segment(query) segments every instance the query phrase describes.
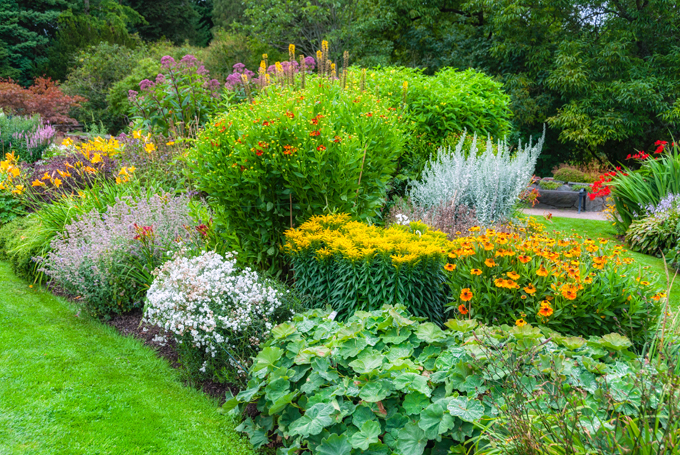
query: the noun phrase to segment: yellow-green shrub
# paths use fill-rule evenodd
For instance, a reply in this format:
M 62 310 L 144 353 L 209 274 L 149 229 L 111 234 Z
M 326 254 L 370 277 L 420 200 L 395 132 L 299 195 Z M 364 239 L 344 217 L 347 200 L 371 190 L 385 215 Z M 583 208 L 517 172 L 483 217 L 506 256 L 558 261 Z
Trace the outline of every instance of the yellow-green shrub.
M 351 220 L 348 214 L 313 217 L 296 229 L 285 231 L 286 243 L 284 249 L 293 264 L 297 289 L 319 305 L 328 303 L 343 317 L 349 317 L 357 311 L 370 311 L 378 309 L 384 304 L 405 304 L 415 315 L 441 322 L 446 296 L 444 266 L 447 252 L 453 245 L 442 232 L 430 230 L 425 224 L 413 222 L 408 226 L 394 225 L 386 229 Z

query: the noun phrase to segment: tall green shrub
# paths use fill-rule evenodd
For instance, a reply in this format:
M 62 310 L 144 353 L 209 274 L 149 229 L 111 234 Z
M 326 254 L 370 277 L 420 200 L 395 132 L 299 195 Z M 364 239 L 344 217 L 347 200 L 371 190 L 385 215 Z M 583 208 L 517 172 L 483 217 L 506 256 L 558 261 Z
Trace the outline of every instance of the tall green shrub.
M 338 83 L 329 83 L 309 76 L 306 88 L 297 90 L 272 86 L 261 93 L 253 104 L 239 104 L 210 123 L 199 137 L 188 159 L 192 176 L 196 179 L 198 189 L 206 192 L 216 212 L 217 222 L 225 224 L 240 237 L 243 249 L 259 265 L 278 263 L 284 230 L 299 224 L 313 215 L 342 210 L 366 221 L 377 217 L 384 202 L 388 184 L 396 169 L 396 162 L 401 154 L 404 140 L 402 121 L 396 113 L 370 93 L 342 88 Z

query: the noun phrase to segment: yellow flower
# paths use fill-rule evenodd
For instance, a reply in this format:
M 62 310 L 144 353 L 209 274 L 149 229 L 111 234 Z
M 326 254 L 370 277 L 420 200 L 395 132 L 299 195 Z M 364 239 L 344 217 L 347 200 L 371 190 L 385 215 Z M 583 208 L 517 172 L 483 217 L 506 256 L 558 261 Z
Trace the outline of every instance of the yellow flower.
M 24 193 L 25 189 L 24 185 L 20 185 L 22 184 L 18 185 L 12 190 L 13 195 L 14 194 L 18 194 L 19 195 Z
M 171 146 L 176 144 L 175 143 L 174 141 L 170 141 L 166 143 L 167 146 Z
M 69 138 L 66 138 L 62 141 L 62 145 L 68 147 L 70 147 L 74 145 L 74 144 L 73 140 Z
M 42 178 L 42 180 L 51 180 L 51 177 L 49 173 L 47 172 L 45 172 Z
M 40 180 L 38 180 L 36 179 L 33 183 L 32 181 L 32 186 L 35 187 L 41 186 L 45 186 L 45 183 Z
M 62 180 L 58 179 L 60 178 L 55 178 L 53 182 L 54 186 L 57 188 L 62 185 Z
M 139 130 L 134 130 L 132 134 L 134 139 L 139 139 L 143 136 L 141 136 L 141 131 Z
M 490 258 L 485 260 L 485 265 L 488 267 L 492 267 L 496 265 L 495 261 L 492 259 Z
M 453 271 L 456 267 L 456 265 L 454 264 L 446 264 L 445 269 L 445 270 L 449 271 Z
M 547 306 L 542 306 L 539 311 L 538 314 L 544 317 L 548 317 L 552 315 L 553 314 L 553 310 L 551 307 Z
M 516 326 L 521 327 L 527 324 L 527 322 L 523 319 L 519 319 L 515 321 Z
M 146 152 L 151 153 L 156 149 L 155 145 L 152 143 L 147 143 L 144 148 Z
M 537 275 L 542 277 L 546 277 L 549 273 L 547 269 L 543 266 L 541 266 L 536 272 Z
M 473 294 L 469 288 L 465 288 L 461 290 L 460 298 L 461 300 L 466 302 L 471 300 L 473 298 Z
M 474 275 L 481 275 L 483 273 L 482 270 L 474 268 L 474 269 L 471 270 L 471 274 Z
M 91 160 L 91 163 L 94 164 L 100 163 L 102 162 L 102 158 L 100 154 L 96 152 Z
M 532 285 L 534 284 L 530 284 L 523 288 L 523 289 L 527 294 L 531 294 L 532 295 L 536 292 L 536 288 Z

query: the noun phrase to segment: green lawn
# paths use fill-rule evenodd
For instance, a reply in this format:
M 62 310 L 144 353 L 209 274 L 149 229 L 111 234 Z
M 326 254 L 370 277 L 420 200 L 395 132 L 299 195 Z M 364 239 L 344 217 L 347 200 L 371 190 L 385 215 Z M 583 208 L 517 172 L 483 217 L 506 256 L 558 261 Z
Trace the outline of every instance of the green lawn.
M 0 261 L 0 454 L 253 454 L 250 444 L 234 431 L 236 422 L 217 412 L 218 404 L 199 391 L 186 387 L 179 381 L 178 372 L 151 350 L 135 339 L 123 337 L 110 327 L 86 317 L 77 317 L 75 309 L 70 303 L 43 290 L 33 288 L 13 275 L 8 265 Z
M 594 238 L 608 238 L 617 243 L 626 246 L 625 244 L 615 238 L 615 232 L 609 221 L 565 218 L 553 217 L 552 222 L 543 220 L 540 218 L 536 218 L 546 226 L 548 232 L 553 231 L 558 231 L 569 235 L 575 232 L 585 237 Z M 659 277 L 659 286 L 663 288 L 667 287 L 666 273 L 663 259 L 629 251 L 628 254 L 636 261 L 634 262 Z M 677 309 L 680 304 L 680 274 L 675 281 L 669 297 L 671 306 Z M 672 279 L 673 270 L 669 270 Z

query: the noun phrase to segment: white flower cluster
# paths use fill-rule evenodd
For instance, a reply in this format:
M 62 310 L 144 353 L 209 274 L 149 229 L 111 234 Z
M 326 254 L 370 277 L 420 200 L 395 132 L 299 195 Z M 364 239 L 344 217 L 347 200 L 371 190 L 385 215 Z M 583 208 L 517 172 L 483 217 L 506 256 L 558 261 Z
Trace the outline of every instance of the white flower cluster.
M 244 342 L 250 347 L 257 347 L 273 326 L 273 312 L 282 305 L 280 291 L 267 284 L 253 270 L 237 268 L 233 253 L 223 257 L 214 252 L 205 252 L 194 258 L 178 257 L 164 264 L 158 271 L 154 281 L 148 290 L 144 316 L 145 322 L 156 325 L 175 335 L 181 341 L 188 342 L 215 358 L 219 344 L 229 350 L 242 348 Z
M 467 154 L 463 149 L 465 134 L 454 149 L 440 148 L 436 159 L 430 160 L 423 171 L 421 182 L 411 182 L 410 195 L 412 202 L 420 207 L 428 209 L 443 203 L 464 204 L 475 209 L 477 220 L 485 225 L 502 220 L 509 215 L 519 196 L 529 183 L 533 175 L 537 158 L 541 151 L 545 136 L 545 130 L 542 138 L 533 146 L 531 142 L 523 148 L 520 142 L 516 152 L 512 153 L 506 142 L 498 142 L 496 152 L 490 139 L 486 143 L 486 151 L 479 153 L 476 135 Z

